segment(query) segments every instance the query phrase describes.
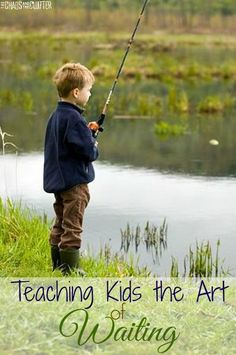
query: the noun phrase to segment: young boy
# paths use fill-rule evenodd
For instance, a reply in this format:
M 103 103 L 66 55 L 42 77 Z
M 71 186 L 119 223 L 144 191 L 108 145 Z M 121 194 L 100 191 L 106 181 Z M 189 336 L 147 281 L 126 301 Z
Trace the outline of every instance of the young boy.
M 90 128 L 97 130 L 96 122 L 90 122 L 88 125 L 82 115 L 84 107 L 87 103 L 91 94 L 90 91 L 95 80 L 93 74 L 84 66 L 78 63 L 67 63 L 58 70 L 54 77 L 54 82 L 57 88 L 60 99 L 56 108 L 50 117 L 47 126 L 45 140 L 44 163 L 44 190 L 49 193 L 54 193 L 55 198 L 54 207 L 56 219 L 50 234 L 51 256 L 54 269 L 59 267 L 65 275 L 74 269 L 79 268 L 79 251 L 81 244 L 82 225 L 84 212 L 90 198 L 88 184 L 95 179 L 94 169 L 92 164 L 98 157 L 97 143 Z

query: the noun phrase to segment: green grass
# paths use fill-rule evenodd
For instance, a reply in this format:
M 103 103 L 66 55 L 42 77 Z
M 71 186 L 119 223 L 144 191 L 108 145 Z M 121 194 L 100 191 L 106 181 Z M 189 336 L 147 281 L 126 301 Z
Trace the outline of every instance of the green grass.
M 36 212 L 17 203 L 7 200 L 5 205 L 0 198 L 0 253 L 1 257 L 0 264 L 0 277 L 9 276 L 54 277 L 62 276 L 59 271 L 52 272 L 51 268 L 50 251 L 48 240 L 50 224 L 46 217 L 37 215 Z M 113 254 L 108 246 L 104 246 L 97 255 L 90 254 L 82 258 L 81 266 L 85 271 L 88 277 L 105 277 L 141 276 L 145 276 L 149 274 L 148 270 L 144 268 L 140 270 L 131 257 L 128 263 L 119 254 Z
M 196 299 L 199 283 L 195 280 L 182 281 L 178 280 L 163 280 L 163 287 L 181 287 L 185 296 L 181 302 L 170 302 L 168 291 L 162 302 L 156 302 L 153 290 L 156 280 L 152 278 L 136 278 L 118 280 L 120 279 L 109 279 L 110 284 L 118 281 L 123 289 L 128 286 L 131 279 L 132 289 L 139 285 L 142 296 L 137 302 L 124 302 L 124 319 L 115 320 L 115 328 L 122 326 L 130 328 L 132 323 L 137 323 L 145 316 L 150 323 L 151 329 L 154 327 L 159 328 L 176 327 L 176 333 L 181 335 L 166 354 L 175 355 L 191 355 L 196 354 L 221 355 L 225 354 L 230 355 L 235 354 L 236 340 L 235 334 L 236 328 L 235 318 L 236 314 L 235 291 L 235 280 L 225 279 L 225 284 L 230 286 L 226 291 L 226 302 L 222 301 L 221 292 L 216 293 L 215 302 L 209 302 L 205 297 L 196 304 Z M 160 354 L 157 350 L 163 341 L 115 341 L 111 339 L 102 344 L 94 344 L 91 338 L 84 346 L 78 346 L 77 340 L 82 324 L 81 316 L 77 314 L 69 318 L 64 328 L 64 332 L 69 336 L 64 338 L 59 332 L 59 325 L 62 318 L 71 311 L 80 308 L 84 308 L 87 302 L 78 298 L 73 302 L 65 302 L 63 298 L 56 302 L 17 302 L 16 286 L 12 286 L 9 279 L 2 279 L 1 283 L 0 304 L 1 323 L 3 326 L 0 337 L 1 354 L 22 354 L 26 355 L 37 354 L 100 355 L 144 354 L 149 355 Z M 110 328 L 110 322 L 106 317 L 110 315 L 112 310 L 120 310 L 122 301 L 106 301 L 106 289 L 105 285 L 108 279 L 87 279 L 69 279 L 59 280 L 61 286 L 80 285 L 84 291 L 88 286 L 92 285 L 94 290 L 94 304 L 89 310 L 89 323 L 86 329 L 88 335 L 88 329 L 99 323 L 99 339 L 104 338 Z M 55 279 L 31 279 L 29 284 L 35 289 L 40 286 L 55 285 Z M 211 286 L 217 287 L 222 285 L 222 280 L 215 279 L 205 283 L 209 290 Z M 165 338 L 166 342 L 171 339 L 167 333 Z

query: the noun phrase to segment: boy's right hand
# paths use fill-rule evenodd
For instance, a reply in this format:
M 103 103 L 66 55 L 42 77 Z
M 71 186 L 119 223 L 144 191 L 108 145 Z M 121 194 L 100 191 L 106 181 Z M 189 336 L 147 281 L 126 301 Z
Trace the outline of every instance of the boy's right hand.
M 96 121 L 93 121 L 89 122 L 87 126 L 89 127 L 87 128 L 89 128 L 93 131 L 97 132 L 98 131 L 100 126 L 99 125 Z

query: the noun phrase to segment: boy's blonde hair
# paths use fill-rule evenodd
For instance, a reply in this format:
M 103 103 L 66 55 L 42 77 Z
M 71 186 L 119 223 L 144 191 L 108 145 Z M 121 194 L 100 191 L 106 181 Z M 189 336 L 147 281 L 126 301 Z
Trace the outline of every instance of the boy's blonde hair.
M 59 96 L 62 97 L 68 97 L 68 96 L 71 91 L 72 90 L 76 88 L 82 89 L 86 84 L 90 84 L 92 85 L 94 83 L 95 79 L 91 71 L 87 68 L 79 63 L 67 63 L 57 70 L 53 78 L 53 80 L 57 88 Z

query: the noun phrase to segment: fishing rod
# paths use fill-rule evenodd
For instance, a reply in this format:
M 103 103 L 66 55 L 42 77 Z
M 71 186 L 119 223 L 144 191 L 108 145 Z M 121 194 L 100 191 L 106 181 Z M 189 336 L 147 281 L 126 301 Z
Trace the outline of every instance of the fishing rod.
M 90 127 L 92 131 L 94 137 L 97 137 L 99 130 L 101 133 L 104 129 L 102 126 L 104 122 L 109 103 L 110 103 L 111 97 L 114 91 L 125 62 L 130 49 L 134 39 L 136 33 L 143 15 L 146 7 L 149 0 L 145 0 L 141 11 L 135 27 L 133 31 L 132 35 L 128 43 L 128 45 L 126 51 L 122 60 L 115 79 L 112 86 L 107 98 L 101 114 L 99 119 L 96 121 L 94 125 L 90 125 Z

